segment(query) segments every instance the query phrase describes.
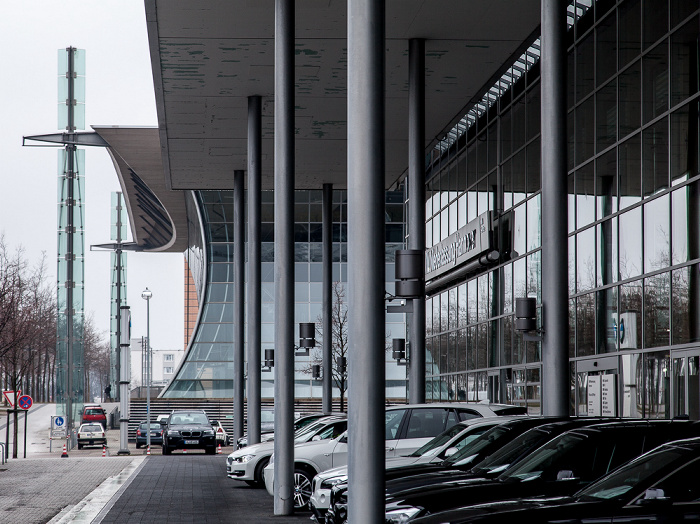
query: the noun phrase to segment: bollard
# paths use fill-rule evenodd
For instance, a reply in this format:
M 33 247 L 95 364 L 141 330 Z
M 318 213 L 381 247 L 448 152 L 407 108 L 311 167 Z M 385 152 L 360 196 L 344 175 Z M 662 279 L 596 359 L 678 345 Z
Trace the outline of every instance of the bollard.
M 106 446 L 103 446 L 102 457 L 106 457 Z
M 149 445 L 147 448 L 146 455 L 151 455 L 151 449 Z
M 217 454 L 221 454 L 222 452 L 221 444 L 219 442 L 217 450 Z

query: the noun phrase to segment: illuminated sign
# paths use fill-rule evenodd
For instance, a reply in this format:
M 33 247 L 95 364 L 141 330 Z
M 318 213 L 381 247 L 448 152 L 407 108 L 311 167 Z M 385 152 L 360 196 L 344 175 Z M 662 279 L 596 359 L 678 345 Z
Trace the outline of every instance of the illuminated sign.
M 446 239 L 425 251 L 425 279 L 429 280 L 449 271 L 466 262 L 490 250 L 490 235 L 491 229 L 490 212 L 485 212 L 451 235 Z

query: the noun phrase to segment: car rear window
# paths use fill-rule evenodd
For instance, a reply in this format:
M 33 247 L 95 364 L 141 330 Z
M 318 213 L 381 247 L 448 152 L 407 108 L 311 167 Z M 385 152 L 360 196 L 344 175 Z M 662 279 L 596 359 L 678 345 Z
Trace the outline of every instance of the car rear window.
M 161 427 L 160 424 L 156 423 L 151 423 L 150 428 L 153 430 L 160 430 Z M 140 425 L 140 429 L 144 429 L 144 430 L 148 428 L 148 424 L 147 423 L 143 423 Z
M 100 425 L 96 424 L 94 425 L 85 425 L 82 427 L 82 431 L 85 432 L 97 432 L 102 431 L 102 429 Z
M 104 414 L 104 410 L 101 408 L 87 408 L 85 412 L 86 415 L 100 415 Z

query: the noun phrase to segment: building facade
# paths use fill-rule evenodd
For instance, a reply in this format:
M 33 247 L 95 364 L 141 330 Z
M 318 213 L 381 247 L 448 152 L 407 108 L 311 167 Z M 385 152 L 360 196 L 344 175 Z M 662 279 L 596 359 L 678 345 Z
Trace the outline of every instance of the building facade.
M 569 10 L 567 99 L 568 115 L 568 246 L 561 246 L 561 264 L 568 264 L 569 290 L 570 413 L 580 415 L 610 415 L 651 418 L 700 417 L 698 371 L 700 354 L 698 273 L 700 258 L 698 139 L 698 41 L 700 22 L 697 2 L 601 1 Z M 540 412 L 541 342 L 527 340 L 514 329 L 515 299 L 534 296 L 541 305 L 541 232 L 540 119 L 539 44 L 537 39 L 433 153 L 426 174 L 427 275 L 444 261 L 449 267 L 427 283 L 426 340 L 428 397 L 438 400 L 491 400 L 527 405 L 534 414 Z M 455 264 L 448 252 L 455 239 L 472 231 L 480 216 L 497 259 L 466 257 Z M 546 318 L 538 308 L 538 322 L 546 334 Z

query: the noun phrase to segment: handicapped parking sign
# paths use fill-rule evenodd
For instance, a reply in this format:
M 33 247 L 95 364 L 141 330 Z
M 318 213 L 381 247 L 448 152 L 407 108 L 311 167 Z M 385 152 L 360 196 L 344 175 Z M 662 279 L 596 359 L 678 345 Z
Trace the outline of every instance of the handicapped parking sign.
M 31 407 L 33 402 L 32 398 L 28 395 L 24 395 L 18 398 L 18 406 L 20 409 L 27 410 Z

